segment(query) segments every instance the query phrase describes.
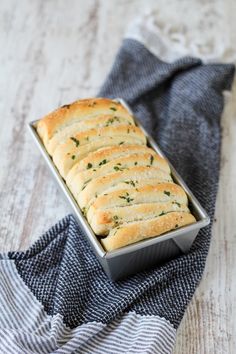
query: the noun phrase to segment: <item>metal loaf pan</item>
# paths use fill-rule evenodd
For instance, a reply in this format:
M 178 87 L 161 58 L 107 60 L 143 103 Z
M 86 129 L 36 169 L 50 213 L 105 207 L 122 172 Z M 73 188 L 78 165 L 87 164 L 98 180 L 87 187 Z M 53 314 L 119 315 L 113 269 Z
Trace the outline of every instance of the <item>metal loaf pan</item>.
M 110 252 L 106 252 L 86 220 L 73 196 L 67 186 L 64 180 L 59 173 L 51 158 L 47 152 L 35 128 L 36 121 L 30 122 L 28 126 L 34 140 L 46 162 L 59 187 L 70 206 L 75 217 L 82 228 L 86 237 L 99 261 L 109 278 L 113 281 L 123 278 L 158 264 L 162 263 L 179 255 L 188 252 L 200 229 L 209 224 L 210 220 L 207 214 L 179 175 L 152 138 L 134 116 L 135 122 L 143 131 L 147 138 L 147 144 L 155 150 L 158 154 L 166 159 L 170 166 L 173 179 L 178 184 L 184 189 L 188 197 L 190 209 L 197 221 L 196 223 L 171 231 L 160 236 L 145 240 Z M 118 101 L 132 114 L 132 112 L 126 103 L 121 99 L 115 99 Z

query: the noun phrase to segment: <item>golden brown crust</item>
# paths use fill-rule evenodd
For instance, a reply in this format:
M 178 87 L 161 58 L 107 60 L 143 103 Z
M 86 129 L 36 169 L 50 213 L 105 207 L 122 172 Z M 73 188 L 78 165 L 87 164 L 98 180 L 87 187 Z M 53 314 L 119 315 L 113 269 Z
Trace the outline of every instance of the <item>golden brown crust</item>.
M 102 239 L 101 241 L 106 251 L 111 251 L 125 246 L 145 239 L 154 237 L 162 234 L 174 229 L 187 225 L 194 223 L 196 221 L 193 215 L 189 213 L 181 212 L 172 212 L 162 216 L 151 219 L 130 223 L 112 229 L 107 237 Z
M 188 208 L 185 204 L 181 204 L 177 202 L 173 201 L 172 202 L 160 203 L 148 203 L 129 205 L 130 206 L 116 207 L 104 210 L 100 209 L 95 209 L 95 211 L 92 215 L 88 214 L 88 220 L 95 234 L 100 235 L 107 235 L 109 231 L 113 228 L 121 225 L 128 222 L 132 222 L 154 218 L 163 215 L 167 213 L 176 211 L 181 212 L 189 212 Z
M 46 146 L 47 146 L 49 139 L 51 139 L 55 132 L 56 132 L 69 124 L 91 118 L 92 117 L 110 114 L 114 116 L 126 117 L 130 117 L 130 115 L 127 111 L 121 104 L 114 101 L 110 99 L 104 98 L 91 98 L 77 101 L 73 103 L 63 106 L 49 114 L 40 120 L 37 125 L 37 131 Z
M 77 194 L 76 192 L 76 181 L 73 187 L 73 192 L 81 208 L 89 205 L 94 198 L 105 192 L 115 188 L 117 184 L 126 181 L 130 183 L 127 183 L 127 188 L 138 188 L 139 184 L 139 181 L 156 178 L 161 182 L 165 181 L 169 182 L 173 180 L 170 175 L 156 167 L 136 166 L 129 169 L 122 169 L 108 175 L 95 178 L 88 182 L 87 183 L 84 189 Z

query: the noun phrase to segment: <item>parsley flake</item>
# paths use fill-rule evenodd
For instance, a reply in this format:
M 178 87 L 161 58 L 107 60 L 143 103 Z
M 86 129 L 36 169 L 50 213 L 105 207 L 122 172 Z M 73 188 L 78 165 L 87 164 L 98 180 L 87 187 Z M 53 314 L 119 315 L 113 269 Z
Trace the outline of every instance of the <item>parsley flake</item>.
M 101 166 L 107 163 L 107 160 L 106 159 L 102 160 L 99 164 L 99 166 Z
M 107 127 L 108 126 L 112 124 L 116 121 L 120 122 L 120 119 L 118 117 L 114 116 L 114 117 L 108 119 L 105 126 Z
M 86 207 L 83 207 L 82 209 L 82 213 L 85 217 L 86 215 Z
M 173 202 L 172 203 L 172 204 L 176 204 L 180 209 L 181 205 L 181 204 L 175 201 Z
M 75 144 L 77 148 L 80 144 L 80 141 L 74 137 L 70 137 L 70 138 Z
M 124 181 L 124 183 L 132 185 L 134 188 L 135 186 L 135 182 L 132 180 L 128 181 Z M 138 183 L 137 180 L 136 183 Z
M 129 193 L 127 191 L 125 196 L 119 196 L 119 198 L 126 200 L 127 203 L 129 203 L 135 199 L 129 197 Z
M 162 216 L 166 214 L 163 210 L 159 215 L 160 216 Z

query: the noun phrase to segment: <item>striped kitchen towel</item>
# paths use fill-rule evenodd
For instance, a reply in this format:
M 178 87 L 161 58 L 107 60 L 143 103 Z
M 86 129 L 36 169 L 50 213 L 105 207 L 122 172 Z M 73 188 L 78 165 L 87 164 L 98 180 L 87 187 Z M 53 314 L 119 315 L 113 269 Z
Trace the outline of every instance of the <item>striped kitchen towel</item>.
M 202 276 L 210 242 L 211 226 L 202 229 L 188 254 L 182 255 L 166 263 L 123 280 L 113 283 L 105 275 L 73 217 L 67 216 L 47 232 L 26 252 L 11 252 L 0 257 L 0 354 L 84 353 L 103 354 L 171 353 L 174 346 L 176 331 L 186 308 Z M 157 48 L 164 49 L 156 35 L 142 31 L 145 36 L 145 45 L 140 42 L 140 38 L 125 38 L 110 73 L 99 94 L 100 96 L 121 97 L 127 101 L 139 119 L 156 140 L 212 218 L 213 218 L 219 172 L 220 150 L 220 118 L 223 108 L 223 91 L 231 88 L 235 66 L 227 64 L 203 64 L 202 60 L 187 56 L 167 63 L 155 55 L 153 49 Z

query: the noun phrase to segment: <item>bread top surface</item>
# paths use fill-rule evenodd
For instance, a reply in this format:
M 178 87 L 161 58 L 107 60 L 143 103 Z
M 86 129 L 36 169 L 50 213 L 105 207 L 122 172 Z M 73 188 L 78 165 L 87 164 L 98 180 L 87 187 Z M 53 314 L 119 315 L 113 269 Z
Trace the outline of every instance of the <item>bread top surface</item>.
M 153 237 L 195 221 L 188 208 L 188 199 L 183 189 L 172 180 L 170 168 L 167 162 L 152 149 L 146 145 L 146 138 L 142 130 L 136 126 L 133 117 L 121 104 L 110 99 L 102 98 L 82 100 L 63 106 L 45 117 L 38 122 L 36 129 L 59 172 L 64 179 L 82 210 L 85 214 L 92 228 L 97 235 L 108 236 L 101 241 L 105 249 L 109 251 L 149 237 Z
M 130 117 L 130 115 L 126 109 L 119 103 L 107 98 L 91 98 L 77 101 L 73 103 L 65 105 L 54 111 L 43 118 L 38 122 L 37 127 L 37 131 L 39 135 L 43 141 L 46 146 L 49 140 L 56 132 L 73 123 L 94 117 L 104 115 L 109 115 L 123 117 Z

